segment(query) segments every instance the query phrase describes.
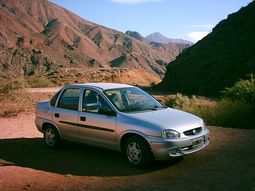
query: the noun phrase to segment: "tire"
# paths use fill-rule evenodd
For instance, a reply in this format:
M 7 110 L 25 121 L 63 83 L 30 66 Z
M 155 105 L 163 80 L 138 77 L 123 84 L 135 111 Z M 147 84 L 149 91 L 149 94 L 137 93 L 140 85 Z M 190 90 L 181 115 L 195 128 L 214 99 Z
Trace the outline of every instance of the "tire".
M 60 146 L 61 142 L 60 136 L 58 132 L 55 128 L 51 126 L 47 126 L 45 129 L 44 134 L 44 143 L 50 148 L 58 148 Z
M 124 151 L 123 151 L 125 158 L 129 164 L 130 165 L 134 167 L 139 168 L 147 167 L 153 160 L 152 152 L 151 151 L 149 144 L 148 145 L 147 141 L 140 137 L 136 136 L 132 136 L 126 140 L 124 147 Z

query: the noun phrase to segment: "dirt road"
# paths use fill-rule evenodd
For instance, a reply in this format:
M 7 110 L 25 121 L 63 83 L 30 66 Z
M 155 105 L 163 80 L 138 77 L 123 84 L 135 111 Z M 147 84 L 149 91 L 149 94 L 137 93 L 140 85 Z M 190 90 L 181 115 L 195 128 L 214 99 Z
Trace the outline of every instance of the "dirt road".
M 54 93 L 58 91 L 58 89 L 59 91 L 61 87 L 53 87 L 51 88 L 26 88 L 25 90 L 30 93 L 46 93 L 50 92 Z
M 32 190 L 35 191 L 40 190 L 44 191 L 51 190 L 130 190 L 172 190 L 176 191 L 189 190 L 218 190 L 240 190 L 255 191 L 255 130 L 234 129 L 217 127 L 209 127 L 211 142 L 209 146 L 203 151 L 187 156 L 183 159 L 169 162 L 155 162 L 150 168 L 142 170 L 131 168 L 124 161 L 119 153 L 81 145 L 68 143 L 58 150 L 50 150 L 42 143 L 42 136 L 35 128 L 33 115 L 23 115 L 13 118 L 0 118 L 0 191 Z

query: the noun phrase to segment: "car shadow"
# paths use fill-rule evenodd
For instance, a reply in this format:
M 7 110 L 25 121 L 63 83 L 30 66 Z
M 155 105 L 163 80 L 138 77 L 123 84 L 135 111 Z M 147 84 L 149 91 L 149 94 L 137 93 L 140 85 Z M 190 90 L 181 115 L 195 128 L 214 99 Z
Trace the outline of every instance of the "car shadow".
M 141 174 L 147 173 L 170 167 L 181 161 L 181 158 L 175 160 L 160 162 L 155 162 L 149 167 L 145 169 L 137 169 L 129 166 L 119 152 L 116 152 L 74 143 L 65 143 L 61 148 L 53 150 L 48 148 L 43 142 L 42 138 L 17 138 L 13 139 L 0 139 L 0 166 L 9 166 L 11 165 L 31 168 L 44 171 L 62 174 L 69 174 L 81 176 L 121 176 Z

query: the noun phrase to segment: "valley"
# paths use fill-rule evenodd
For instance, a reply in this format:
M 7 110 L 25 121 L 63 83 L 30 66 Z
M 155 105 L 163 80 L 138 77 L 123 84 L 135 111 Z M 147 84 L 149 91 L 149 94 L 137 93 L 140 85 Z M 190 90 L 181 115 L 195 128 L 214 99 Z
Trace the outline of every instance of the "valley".
M 255 53 L 255 2 L 253 1 L 217 24 L 207 36 L 195 43 L 187 40 L 167 37 L 158 32 L 143 36 L 138 31 L 128 30 L 122 32 L 87 20 L 50 1 L 44 0 L 0 0 L 0 164 L 0 191 L 39 190 L 64 190 L 175 190 L 179 191 L 194 190 L 223 190 L 255 190 L 255 149 L 255 118 Z M 203 118 L 210 131 L 210 145 L 203 151 L 177 159 L 154 162 L 148 169 L 138 169 L 129 167 L 119 153 L 78 144 L 66 143 L 58 150 L 47 149 L 43 143 L 42 136 L 36 129 L 34 122 L 35 116 L 35 106 L 38 101 L 49 99 L 64 85 L 87 82 L 107 82 L 131 84 L 140 87 L 151 94 L 164 105 L 191 113 Z M 122 5 L 123 1 L 118 1 Z

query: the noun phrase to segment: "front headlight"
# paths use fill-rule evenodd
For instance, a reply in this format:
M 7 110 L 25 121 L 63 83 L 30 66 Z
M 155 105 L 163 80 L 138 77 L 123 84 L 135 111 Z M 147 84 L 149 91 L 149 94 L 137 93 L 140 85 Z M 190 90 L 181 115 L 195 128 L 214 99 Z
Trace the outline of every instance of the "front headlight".
M 205 122 L 203 120 L 203 126 L 202 127 L 204 130 L 207 129 Z
M 180 136 L 180 135 L 177 131 L 170 129 L 167 129 L 163 130 L 162 134 L 161 134 L 163 138 L 169 139 L 173 139 L 181 137 Z

